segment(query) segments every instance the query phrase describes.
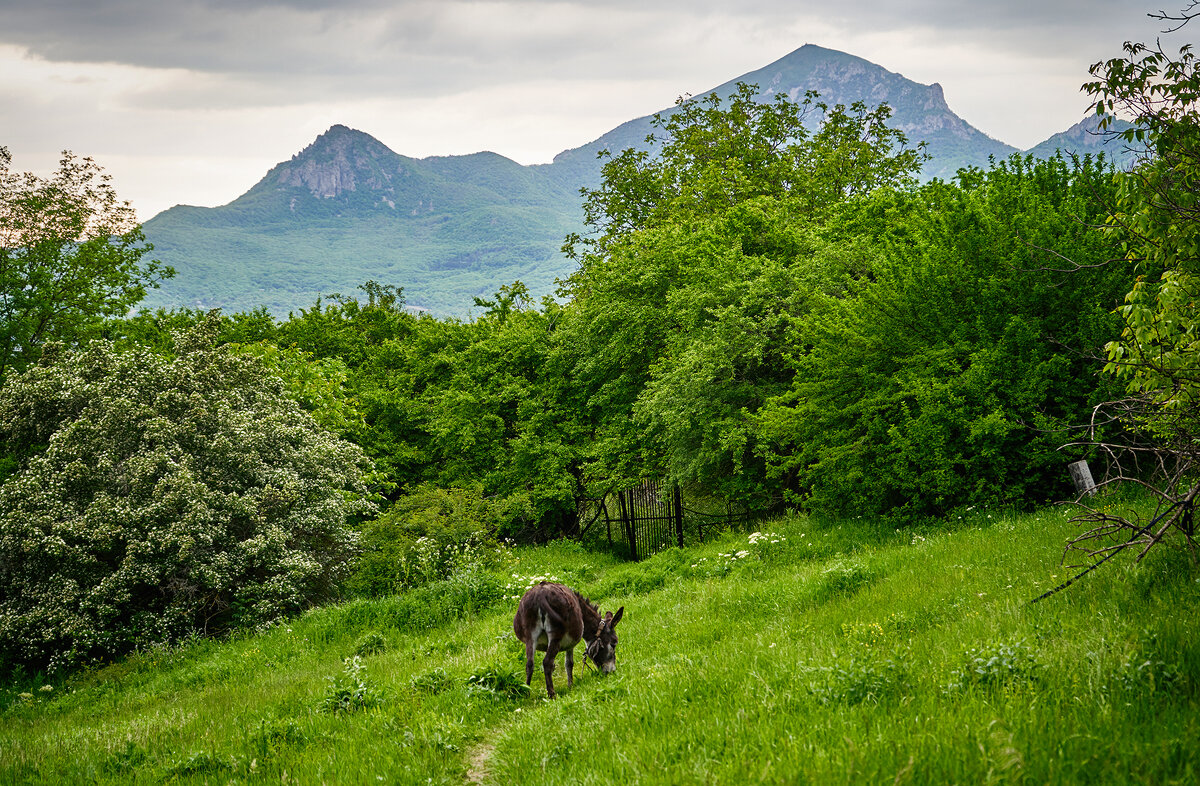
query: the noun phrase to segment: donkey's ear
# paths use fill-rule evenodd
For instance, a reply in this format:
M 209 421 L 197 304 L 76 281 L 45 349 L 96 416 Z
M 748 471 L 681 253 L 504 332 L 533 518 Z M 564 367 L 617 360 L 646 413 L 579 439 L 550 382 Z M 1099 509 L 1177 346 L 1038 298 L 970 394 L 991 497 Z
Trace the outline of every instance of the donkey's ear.
M 624 608 L 622 605 L 616 613 L 612 618 L 611 622 L 609 623 L 609 627 L 615 627 L 622 617 Z

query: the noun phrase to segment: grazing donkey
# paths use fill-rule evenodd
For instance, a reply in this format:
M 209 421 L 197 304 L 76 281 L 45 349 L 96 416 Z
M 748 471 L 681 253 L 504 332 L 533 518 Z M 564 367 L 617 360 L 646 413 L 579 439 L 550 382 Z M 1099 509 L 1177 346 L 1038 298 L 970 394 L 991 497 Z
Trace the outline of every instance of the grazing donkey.
M 515 636 L 526 645 L 526 685 L 531 684 L 535 649 L 547 652 L 543 661 L 548 697 L 556 697 L 552 677 L 557 653 L 564 649 L 568 687 L 573 686 L 574 647 L 582 640 L 586 641 L 585 658 L 591 660 L 604 675 L 615 671 L 616 626 L 623 614 L 623 605 L 615 614 L 608 612 L 602 619 L 598 607 L 577 592 L 561 584 L 543 582 L 528 589 L 520 601 L 513 625 Z

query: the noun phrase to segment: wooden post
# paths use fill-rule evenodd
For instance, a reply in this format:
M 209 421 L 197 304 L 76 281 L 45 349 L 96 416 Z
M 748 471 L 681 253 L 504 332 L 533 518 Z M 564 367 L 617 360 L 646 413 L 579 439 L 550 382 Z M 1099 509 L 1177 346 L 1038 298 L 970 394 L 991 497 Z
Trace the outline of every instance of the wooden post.
M 1086 460 L 1082 460 L 1072 463 L 1068 466 L 1077 494 L 1086 494 L 1090 496 L 1094 495 L 1096 486 Z
M 682 512 L 681 493 L 678 484 L 674 484 L 673 499 L 675 525 L 678 547 L 684 548 L 684 536 Z

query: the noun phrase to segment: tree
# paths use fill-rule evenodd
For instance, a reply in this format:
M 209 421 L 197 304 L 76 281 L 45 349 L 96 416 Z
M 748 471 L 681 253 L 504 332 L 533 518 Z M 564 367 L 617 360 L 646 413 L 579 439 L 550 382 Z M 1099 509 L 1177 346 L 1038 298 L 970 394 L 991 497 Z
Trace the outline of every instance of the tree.
M 1120 339 L 1109 344 L 1110 371 L 1128 380 L 1132 391 L 1146 394 L 1165 411 L 1195 408 L 1200 402 L 1200 198 L 1200 65 L 1189 44 L 1182 47 L 1176 59 L 1166 54 L 1159 43 L 1152 49 L 1141 43 L 1125 43 L 1126 56 L 1093 65 L 1090 73 L 1100 78 L 1083 86 L 1096 98 L 1095 106 L 1104 129 L 1118 115 L 1133 115 L 1134 126 L 1117 134 L 1127 143 L 1142 146 L 1142 159 L 1128 175 L 1121 177 L 1115 208 L 1108 219 L 1109 231 L 1122 242 L 1124 259 L 1135 279 L 1120 311 L 1126 325 Z
M 566 248 L 580 263 L 562 290 L 573 298 L 556 350 L 570 357 L 570 378 L 585 418 L 585 475 L 603 488 L 662 476 L 764 506 L 780 498 L 769 486 L 751 420 L 762 401 L 790 385 L 792 368 L 785 362 L 787 325 L 804 309 L 809 292 L 837 278 L 855 255 L 827 254 L 819 229 L 845 204 L 880 188 L 910 186 L 924 157 L 923 147 L 910 148 L 902 132 L 887 126 L 889 107 L 827 106 L 810 93 L 799 103 L 782 94 L 767 102 L 758 101 L 755 86 L 740 84 L 731 96 L 679 100 L 673 113 L 654 118 L 662 134 L 657 155 L 631 149 L 609 158 L 599 189 L 585 191 L 585 217 L 592 234 L 569 238 Z
M 357 549 L 349 518 L 369 511 L 364 477 L 370 467 L 361 450 L 324 430 L 288 396 L 281 381 L 256 358 L 215 345 L 218 323 L 215 315 L 176 339 L 174 359 L 145 350 L 119 351 L 99 340 L 14 376 L 0 393 L 0 444 L 19 464 L 0 486 L 0 666 L 19 664 L 55 669 L 118 656 L 135 647 L 174 642 L 193 634 L 268 624 L 333 594 Z
M 871 253 L 866 273 L 850 282 L 846 292 L 818 293 L 807 317 L 798 321 L 791 335 L 794 384 L 763 407 L 758 417 L 762 441 L 773 469 L 811 510 L 838 516 L 863 515 L 903 522 L 941 518 L 971 505 L 1036 505 L 1069 492 L 1060 445 L 1069 439 L 1068 426 L 1078 423 L 1110 392 L 1094 378 L 1095 359 L 1117 330 L 1111 313 L 1123 285 L 1119 273 L 1103 263 L 1113 254 L 1108 240 L 1090 228 L 1103 218 L 1101 196 L 1111 193 L 1111 171 L 1085 159 L 1077 169 L 1061 159 L 1034 161 L 1015 157 L 986 170 L 961 170 L 955 183 L 931 182 L 912 192 L 881 192 L 847 210 L 837 231 L 858 239 Z
M 10 372 L 23 370 L 36 361 L 47 341 L 72 343 L 104 318 L 122 315 L 144 297 L 146 291 L 175 272 L 153 260 L 142 262 L 150 250 L 129 203 L 119 201 L 108 177 L 90 157 L 81 159 L 65 151 L 55 174 L 46 181 L 32 174 L 10 172 L 11 157 L 7 149 L 0 147 L 0 385 Z
M 809 217 L 819 215 L 844 200 L 880 187 L 913 183 L 921 164 L 928 159 L 923 142 L 910 149 L 904 133 L 887 125 L 892 110 L 884 103 L 871 110 L 864 104 L 827 106 L 810 90 L 799 103 L 780 93 L 771 102 L 758 101 L 756 85 L 740 83 L 726 100 L 714 93 L 701 98 L 679 98 L 672 113 L 655 115 L 651 123 L 664 135 L 651 134 L 646 141 L 661 144 L 657 155 L 630 148 L 613 157 L 607 150 L 601 187 L 583 190 L 585 223 L 593 229 L 588 236 L 571 235 L 564 249 L 580 262 L 585 279 L 589 268 L 642 229 L 678 222 L 687 216 L 712 215 L 757 197 L 784 198 Z M 585 283 L 580 276 L 571 277 L 571 292 Z
M 1158 498 L 1158 507 L 1148 520 L 1090 508 L 1079 520 L 1094 525 L 1070 544 L 1091 556 L 1111 555 L 1137 545 L 1140 559 L 1165 538 L 1181 534 L 1196 560 L 1193 509 L 1200 487 L 1195 470 L 1200 459 L 1200 62 L 1188 43 L 1172 56 L 1159 43 L 1125 43 L 1125 56 L 1094 64 L 1089 71 L 1096 79 L 1084 85 L 1105 128 L 1117 117 L 1131 117 L 1134 126 L 1116 135 L 1142 152 L 1134 169 L 1119 178 L 1119 192 L 1105 230 L 1121 244 L 1122 256 L 1131 285 L 1118 312 L 1124 324 L 1120 338 L 1109 344 L 1106 371 L 1125 381 L 1128 397 L 1098 409 L 1087 439 L 1109 459 L 1108 483 L 1135 482 Z M 1176 17 L 1161 12 L 1150 16 L 1175 24 L 1169 32 L 1178 31 L 1199 13 L 1194 1 Z

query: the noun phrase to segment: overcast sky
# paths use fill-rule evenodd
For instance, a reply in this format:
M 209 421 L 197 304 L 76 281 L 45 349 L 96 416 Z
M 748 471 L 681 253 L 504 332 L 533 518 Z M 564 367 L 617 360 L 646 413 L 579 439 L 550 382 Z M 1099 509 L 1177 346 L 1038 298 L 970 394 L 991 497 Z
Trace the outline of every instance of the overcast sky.
M 341 123 L 371 134 L 399 153 L 419 157 L 491 150 L 525 164 L 547 162 L 559 151 L 584 144 L 624 121 L 668 107 L 682 93 L 697 93 L 764 66 L 809 42 L 854 54 L 921 83 L 941 82 L 950 108 L 982 132 L 1024 149 L 1082 119 L 1090 102 L 1079 90 L 1091 63 L 1119 55 L 1124 40 L 1152 40 L 1163 26 L 1145 13 L 1180 6 L 1121 0 L 534 0 L 0 0 L 0 143 L 13 153 L 13 168 L 49 174 L 63 149 L 91 156 L 112 175 L 119 195 L 133 203 L 143 221 L 173 204 L 218 205 L 231 201 L 333 124 Z M 1196 32 L 1189 28 L 1165 40 L 1175 46 Z

